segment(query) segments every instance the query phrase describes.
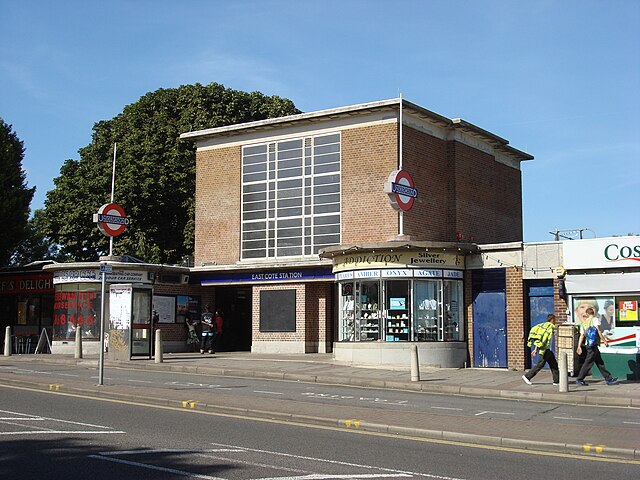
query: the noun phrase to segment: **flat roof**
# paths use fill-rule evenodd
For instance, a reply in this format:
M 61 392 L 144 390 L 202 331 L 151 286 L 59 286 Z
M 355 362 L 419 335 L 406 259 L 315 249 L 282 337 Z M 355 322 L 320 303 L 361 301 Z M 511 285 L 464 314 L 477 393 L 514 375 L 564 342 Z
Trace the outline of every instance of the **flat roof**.
M 414 114 L 428 121 L 453 130 L 458 130 L 479 138 L 505 152 L 518 157 L 520 161 L 533 160 L 533 156 L 510 146 L 507 140 L 460 118 L 450 119 L 404 99 L 395 98 L 384 100 L 353 105 L 256 121 L 182 133 L 179 138 L 196 141 L 209 138 L 239 135 L 257 131 L 268 131 L 296 124 L 310 124 L 337 118 L 344 118 L 384 110 L 398 110 L 401 101 L 404 110 L 409 110 Z

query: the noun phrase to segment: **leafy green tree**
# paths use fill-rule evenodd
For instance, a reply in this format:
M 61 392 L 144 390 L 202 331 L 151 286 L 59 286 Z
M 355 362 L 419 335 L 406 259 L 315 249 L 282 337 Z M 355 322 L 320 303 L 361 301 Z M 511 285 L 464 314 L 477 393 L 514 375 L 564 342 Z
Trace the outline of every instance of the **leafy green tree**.
M 121 236 L 114 238 L 114 255 L 128 254 L 155 263 L 179 263 L 183 257 L 194 252 L 195 147 L 193 142 L 178 139 L 184 132 L 300 113 L 291 101 L 275 96 L 266 96 L 258 92 L 248 93 L 225 88 L 219 84 L 213 83 L 205 86 L 198 84 L 158 90 L 143 96 L 136 102 L 125 107 L 122 113 L 111 120 L 98 122 L 94 126 L 91 144 L 79 150 L 81 160 L 66 160 L 54 182 L 55 189 L 47 193 L 43 218 L 44 233 L 62 247 L 62 254 L 76 261 L 93 261 L 109 252 L 109 239 L 100 233 L 91 218 L 100 206 L 110 201 L 113 148 L 117 141 L 116 177 L 114 201 L 122 206 L 132 222 Z
M 0 117 L 0 225 L 2 225 L 2 233 L 0 237 L 0 266 L 7 266 L 15 248 L 28 236 L 27 224 L 30 211 L 30 206 L 36 187 L 29 188 L 26 185 L 26 177 L 22 165 L 24 154 L 24 147 L 23 143 L 12 130 L 12 126 L 7 124 Z
M 27 223 L 27 236 L 14 250 L 10 260 L 10 266 L 25 265 L 35 261 L 46 260 L 54 260 L 60 262 L 66 261 L 60 251 L 60 247 L 44 234 L 42 226 L 43 220 L 43 210 L 37 209 Z

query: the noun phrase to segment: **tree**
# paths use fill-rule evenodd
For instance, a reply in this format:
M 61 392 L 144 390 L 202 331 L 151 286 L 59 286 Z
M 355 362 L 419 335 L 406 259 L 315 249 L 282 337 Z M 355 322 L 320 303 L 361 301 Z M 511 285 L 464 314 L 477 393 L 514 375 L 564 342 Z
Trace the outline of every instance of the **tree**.
M 0 117 L 0 225 L 2 225 L 2 235 L 0 235 L 0 266 L 7 266 L 14 250 L 28 235 L 27 224 L 30 211 L 30 206 L 36 187 L 28 188 L 26 184 L 26 176 L 22 166 L 24 155 L 24 147 L 23 143 L 12 130 L 12 126 L 7 124 Z
M 154 263 L 178 263 L 185 255 L 192 255 L 194 241 L 195 149 L 193 142 L 178 139 L 184 132 L 300 113 L 291 101 L 274 96 L 269 97 L 257 92 L 248 93 L 225 88 L 219 84 L 213 83 L 205 86 L 198 84 L 171 89 L 161 89 L 143 96 L 136 102 L 125 107 L 122 113 L 111 120 L 98 122 L 94 126 L 91 144 L 79 150 L 80 160 L 66 160 L 54 182 L 55 189 L 47 193 L 43 217 L 44 233 L 62 247 L 62 253 L 76 261 L 93 261 L 108 252 L 109 239 L 101 234 L 91 219 L 99 207 L 110 201 L 113 146 L 117 142 L 115 201 L 121 205 L 132 222 L 123 235 L 114 238 L 114 254 L 129 254 Z
M 28 221 L 27 226 L 27 234 L 25 238 L 14 250 L 9 262 L 11 266 L 25 265 L 35 261 L 48 260 L 54 260 L 60 262 L 66 261 L 60 251 L 60 246 L 56 244 L 43 233 L 43 210 L 37 209 Z

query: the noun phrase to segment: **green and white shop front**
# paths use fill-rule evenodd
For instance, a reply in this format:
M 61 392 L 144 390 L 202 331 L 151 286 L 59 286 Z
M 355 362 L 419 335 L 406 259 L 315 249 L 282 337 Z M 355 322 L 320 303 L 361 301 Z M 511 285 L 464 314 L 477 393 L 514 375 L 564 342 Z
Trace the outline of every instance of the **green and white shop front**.
M 608 346 L 601 345 L 600 349 L 607 369 L 622 380 L 640 380 L 640 318 L 639 314 L 640 296 L 640 237 L 613 237 L 563 242 L 563 265 L 567 272 L 565 280 L 569 306 L 568 317 L 570 323 L 578 323 L 577 312 L 582 305 L 592 305 L 601 320 L 601 329 L 610 341 Z M 595 368 L 591 370 L 594 376 L 600 376 L 599 369 Z

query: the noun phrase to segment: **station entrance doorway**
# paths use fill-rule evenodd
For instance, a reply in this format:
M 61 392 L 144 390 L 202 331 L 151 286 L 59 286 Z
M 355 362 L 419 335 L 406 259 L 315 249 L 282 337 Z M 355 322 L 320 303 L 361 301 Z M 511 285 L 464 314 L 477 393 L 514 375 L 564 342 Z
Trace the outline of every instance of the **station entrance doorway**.
M 222 311 L 223 317 L 223 333 L 217 344 L 218 351 L 251 351 L 252 329 L 252 288 L 245 286 L 226 286 L 224 287 L 216 287 L 215 298 L 215 308 Z

